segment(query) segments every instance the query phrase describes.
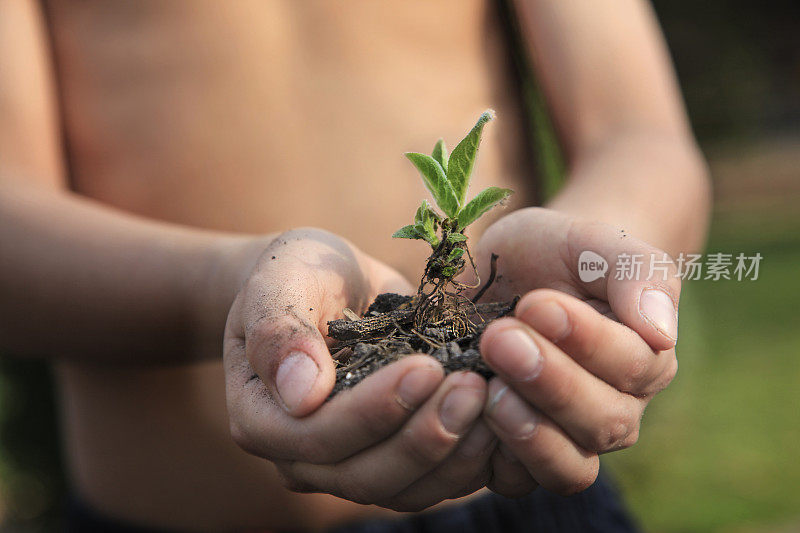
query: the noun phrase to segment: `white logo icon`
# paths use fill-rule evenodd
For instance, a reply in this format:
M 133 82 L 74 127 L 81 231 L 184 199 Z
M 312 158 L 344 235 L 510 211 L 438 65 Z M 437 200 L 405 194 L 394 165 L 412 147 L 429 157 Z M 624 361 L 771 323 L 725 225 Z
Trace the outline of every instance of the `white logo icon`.
M 581 282 L 588 283 L 598 279 L 604 277 L 608 269 L 608 263 L 602 256 L 592 251 L 586 250 L 580 254 L 578 263 L 578 271 Z

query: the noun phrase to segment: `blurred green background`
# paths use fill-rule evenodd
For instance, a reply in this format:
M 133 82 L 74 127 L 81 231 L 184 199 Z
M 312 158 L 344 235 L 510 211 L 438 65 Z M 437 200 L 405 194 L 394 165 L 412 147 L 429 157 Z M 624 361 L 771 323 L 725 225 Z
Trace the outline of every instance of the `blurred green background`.
M 646 414 L 639 445 L 603 459 L 615 473 L 632 510 L 648 532 L 730 531 L 743 533 L 800 531 L 800 424 L 800 304 L 800 120 L 800 1 L 747 2 L 739 0 L 656 0 L 655 5 L 673 55 L 693 125 L 711 166 L 715 189 L 715 209 L 707 252 L 763 254 L 758 281 L 703 281 L 687 283 L 682 299 L 678 354 L 681 368 L 674 383 L 652 403 Z M 50 379 L 45 364 L 0 359 L 0 530 L 46 531 L 56 528 L 64 491 Z M 530 97 L 540 127 L 539 148 L 549 191 L 553 190 L 561 166 L 539 97 Z

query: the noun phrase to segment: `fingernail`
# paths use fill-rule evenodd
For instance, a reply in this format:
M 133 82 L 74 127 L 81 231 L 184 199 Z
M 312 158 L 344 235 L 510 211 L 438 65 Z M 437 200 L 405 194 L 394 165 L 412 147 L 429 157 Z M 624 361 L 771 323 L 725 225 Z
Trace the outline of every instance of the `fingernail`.
M 491 380 L 489 384 L 485 409 L 486 413 L 490 414 L 491 412 L 508 389 L 508 386 L 500 380 L 501 379 L 496 377 Z
M 409 411 L 413 411 L 436 390 L 442 378 L 442 374 L 438 367 L 431 366 L 412 369 L 403 376 L 398 385 L 396 391 L 396 399 L 399 404 Z
M 470 459 L 476 458 L 488 451 L 493 446 L 496 441 L 495 434 L 487 427 L 485 423 L 479 422 L 470 431 L 461 443 L 457 449 L 458 453 L 464 457 Z
M 319 372 L 319 368 L 313 359 L 305 353 L 297 351 L 289 354 L 281 363 L 276 374 L 276 384 L 278 392 L 287 410 L 291 411 L 300 405 L 315 383 Z
M 439 417 L 444 429 L 450 433 L 459 435 L 463 433 L 478 416 L 482 410 L 483 406 L 483 395 L 477 389 L 466 387 L 456 387 L 446 395 L 440 406 L 439 413 Z
M 639 310 L 641 315 L 664 335 L 674 341 L 677 341 L 677 312 L 673 301 L 667 293 L 661 290 L 655 289 L 645 289 L 641 294 L 639 304 Z
M 530 435 L 535 431 L 538 417 L 536 411 L 523 401 L 517 394 L 512 391 L 501 381 L 493 380 L 489 387 L 489 395 L 491 399 L 487 408 L 487 413 L 490 419 L 496 424 L 499 429 L 514 438 L 524 438 Z
M 510 328 L 498 333 L 490 348 L 490 364 L 502 373 L 516 381 L 529 381 L 538 376 L 542 365 L 542 359 L 540 351 L 537 345 L 529 335 L 520 329 L 516 328 Z
M 565 338 L 571 331 L 571 325 L 567 314 L 564 308 L 556 302 L 548 300 L 539 304 L 532 305 L 524 310 L 519 316 L 522 318 L 535 329 L 553 342 L 556 343 Z

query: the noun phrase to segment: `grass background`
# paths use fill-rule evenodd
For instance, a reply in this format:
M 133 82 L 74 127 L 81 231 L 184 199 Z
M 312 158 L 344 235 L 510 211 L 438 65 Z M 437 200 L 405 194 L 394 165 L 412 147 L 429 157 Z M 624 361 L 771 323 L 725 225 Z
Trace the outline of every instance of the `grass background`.
M 673 384 L 653 401 L 645 416 L 638 446 L 603 459 L 616 475 L 633 511 L 648 531 L 772 531 L 800 529 L 800 463 L 797 459 L 800 428 L 798 421 L 800 374 L 800 315 L 797 302 L 800 270 L 800 217 L 788 222 L 784 213 L 753 212 L 734 222 L 721 215 L 716 218 L 707 250 L 750 254 L 758 251 L 764 256 L 758 281 L 689 281 L 682 296 L 678 352 L 680 370 Z M 726 221 L 738 226 L 734 232 Z

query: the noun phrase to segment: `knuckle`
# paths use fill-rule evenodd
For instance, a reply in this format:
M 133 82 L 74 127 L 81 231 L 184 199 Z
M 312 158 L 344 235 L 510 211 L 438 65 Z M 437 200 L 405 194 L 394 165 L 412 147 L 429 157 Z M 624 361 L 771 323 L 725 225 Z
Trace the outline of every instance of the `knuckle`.
M 625 429 L 619 422 L 599 428 L 591 433 L 588 443 L 588 448 L 592 451 L 601 453 L 613 449 L 616 445 L 624 436 Z
M 640 429 L 638 426 L 621 442 L 621 448 L 628 448 L 634 446 L 638 441 L 640 433 Z
M 631 414 L 626 413 L 621 415 L 615 416 L 591 434 L 590 443 L 590 450 L 598 452 L 604 452 L 619 448 L 633 430 L 637 422 Z

